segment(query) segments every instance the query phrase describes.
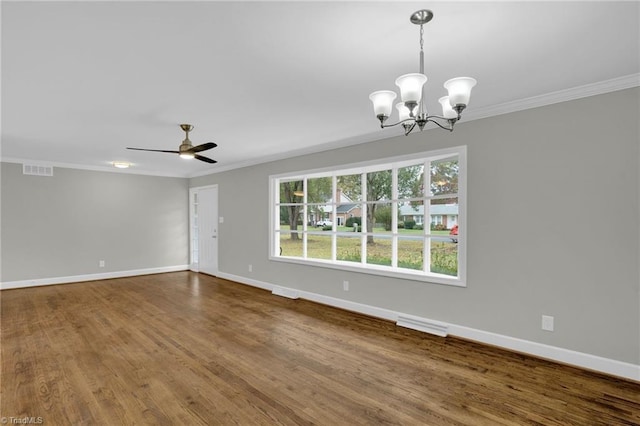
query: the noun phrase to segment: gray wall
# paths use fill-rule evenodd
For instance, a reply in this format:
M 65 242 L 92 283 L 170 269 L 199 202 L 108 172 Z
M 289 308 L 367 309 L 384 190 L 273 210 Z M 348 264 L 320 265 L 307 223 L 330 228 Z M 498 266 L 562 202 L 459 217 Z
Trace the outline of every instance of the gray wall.
M 219 230 L 220 271 L 234 275 L 532 341 L 640 365 L 639 194 L 639 88 L 630 89 L 466 123 L 461 122 L 454 133 L 435 130 L 191 179 L 190 187 L 219 184 L 220 215 L 226 217 Z M 268 175 L 324 167 L 458 145 L 468 145 L 468 287 L 462 288 L 272 261 L 268 261 Z M 541 331 L 542 314 L 555 316 L 555 332 Z M 348 293 L 341 290 L 344 279 L 351 281 Z M 248 264 L 253 264 L 253 272 L 248 273 Z
M 1 163 L 1 281 L 6 282 L 175 266 L 188 264 L 188 180 L 184 179 L 68 169 L 54 167 L 54 177 L 23 176 L 21 164 Z M 105 268 L 99 268 L 99 260 L 105 260 Z

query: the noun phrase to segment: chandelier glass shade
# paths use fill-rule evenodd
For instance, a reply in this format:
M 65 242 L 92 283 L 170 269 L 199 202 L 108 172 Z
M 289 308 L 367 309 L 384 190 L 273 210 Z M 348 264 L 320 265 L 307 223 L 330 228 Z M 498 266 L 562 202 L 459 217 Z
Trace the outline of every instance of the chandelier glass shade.
M 424 24 L 430 21 L 433 17 L 433 13 L 428 10 L 420 10 L 411 15 L 410 22 L 420 26 L 420 72 L 405 74 L 397 78 L 395 82 L 400 91 L 400 102 L 395 105 L 399 116 L 399 121 L 393 124 L 384 124 L 393 112 L 393 104 L 397 97 L 396 91 L 382 90 L 371 93 L 369 97 L 373 104 L 374 114 L 379 120 L 382 128 L 390 127 L 402 124 L 406 136 L 418 126 L 421 131 L 429 121 L 446 130 L 453 131 L 454 124 L 461 119 L 461 113 L 468 106 L 472 89 L 476 84 L 476 80 L 470 77 L 459 77 L 448 80 L 443 84 L 449 95 L 440 98 L 439 102 L 442 107 L 442 115 L 429 115 L 424 100 L 424 88 L 428 78 L 424 73 L 424 57 L 423 44 Z

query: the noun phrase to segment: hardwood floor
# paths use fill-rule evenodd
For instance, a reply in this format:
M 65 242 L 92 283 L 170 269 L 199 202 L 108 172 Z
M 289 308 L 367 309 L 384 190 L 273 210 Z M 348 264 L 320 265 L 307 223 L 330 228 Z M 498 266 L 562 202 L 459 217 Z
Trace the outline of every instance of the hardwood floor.
M 1 291 L 2 375 L 0 415 L 8 421 L 30 417 L 47 425 L 116 425 L 120 424 L 187 425 L 311 425 L 382 424 L 419 425 L 640 425 L 640 384 L 630 382 L 450 337 L 442 338 L 397 327 L 392 323 L 304 301 L 276 297 L 265 291 L 189 271 L 159 275 Z

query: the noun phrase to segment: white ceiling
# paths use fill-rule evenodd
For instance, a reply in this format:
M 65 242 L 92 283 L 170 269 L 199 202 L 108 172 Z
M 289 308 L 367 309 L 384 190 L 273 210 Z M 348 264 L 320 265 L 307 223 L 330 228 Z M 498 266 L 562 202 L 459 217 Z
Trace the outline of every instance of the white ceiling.
M 150 2 L 2 2 L 2 160 L 71 165 L 91 169 L 110 169 L 110 161 L 132 161 L 130 172 L 177 176 L 195 176 L 289 156 L 374 140 L 402 133 L 400 128 L 380 130 L 367 95 L 374 90 L 395 89 L 394 79 L 401 74 L 418 71 L 419 29 L 407 19 L 414 11 L 429 7 L 436 17 L 424 27 L 428 106 L 435 113 L 438 98 L 446 93 L 441 84 L 449 78 L 465 75 L 479 80 L 462 120 L 482 117 L 521 100 L 615 79 L 638 84 L 640 3 L 636 2 L 316 2 Z M 202 153 L 220 161 L 216 166 L 163 153 L 127 151 L 126 146 L 175 151 L 184 137 L 178 123 L 196 125 L 190 137 L 195 145 L 213 140 L 219 147 Z

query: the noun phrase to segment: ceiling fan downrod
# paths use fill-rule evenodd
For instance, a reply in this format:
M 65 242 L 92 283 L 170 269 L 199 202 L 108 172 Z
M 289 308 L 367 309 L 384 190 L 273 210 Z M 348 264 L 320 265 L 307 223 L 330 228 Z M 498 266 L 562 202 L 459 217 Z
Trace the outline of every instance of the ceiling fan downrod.
M 193 130 L 194 126 L 189 124 L 180 124 L 181 129 L 185 132 L 186 136 L 182 143 L 179 147 L 179 157 L 188 159 L 193 157 L 194 159 L 195 153 L 191 151 L 193 147 L 192 143 L 189 139 L 189 131 Z

